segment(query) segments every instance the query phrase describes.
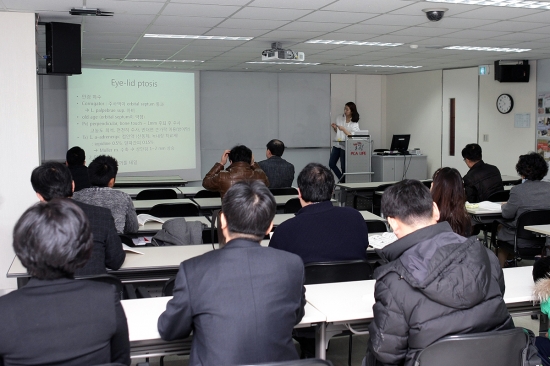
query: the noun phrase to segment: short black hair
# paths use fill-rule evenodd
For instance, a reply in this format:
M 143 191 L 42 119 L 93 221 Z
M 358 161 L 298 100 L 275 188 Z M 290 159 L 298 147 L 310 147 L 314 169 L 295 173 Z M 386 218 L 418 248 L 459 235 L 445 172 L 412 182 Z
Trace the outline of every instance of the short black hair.
M 550 279 L 550 257 L 543 257 L 536 261 L 533 265 L 533 272 L 532 270 L 533 281 L 536 282 L 540 279 Z
M 462 157 L 469 160 L 473 162 L 476 162 L 482 160 L 482 151 L 481 146 L 476 143 L 470 143 L 472 144 L 468 144 L 463 148 L 462 153 Z
M 317 163 L 310 163 L 305 166 L 299 174 L 297 181 L 300 192 L 303 200 L 307 202 L 315 202 L 330 201 L 334 190 L 335 182 L 332 172 L 324 165 Z
M 545 177 L 548 172 L 548 164 L 540 154 L 532 152 L 531 153 L 520 156 L 517 164 L 516 165 L 516 170 L 518 174 L 526 179 L 534 181 L 541 180 Z
M 272 194 L 262 181 L 239 181 L 232 186 L 225 194 L 222 203 L 222 211 L 226 218 L 229 232 L 237 234 L 244 234 L 258 241 L 263 239 L 273 220 L 276 210 L 276 202 Z
M 433 213 L 433 201 L 429 190 L 424 184 L 417 180 L 406 179 L 391 186 L 384 190 L 381 203 L 381 210 L 385 217 L 389 217 L 396 218 L 408 225 L 412 225 L 416 222 L 421 222 L 431 218 Z
M 247 147 L 243 145 L 238 145 L 234 147 L 233 147 L 230 152 L 228 156 L 229 160 L 233 163 L 238 162 L 245 162 L 249 164 L 251 164 L 252 158 L 252 150 Z
M 88 175 L 92 186 L 107 187 L 110 180 L 116 177 L 118 170 L 118 163 L 116 159 L 110 156 L 104 155 L 100 155 L 91 162 L 88 167 Z
M 35 205 L 26 210 L 16 223 L 13 233 L 13 246 L 16 254 L 31 276 L 40 279 L 55 279 L 65 277 L 72 277 L 76 269 L 83 267 L 90 257 L 93 245 L 93 239 L 87 217 L 80 208 L 69 199 L 57 198 L 47 202 L 42 202 Z
M 31 183 L 35 192 L 40 194 L 46 202 L 56 198 L 64 198 L 72 196 L 72 176 L 68 167 L 62 163 L 56 162 L 46 162 L 34 169 L 31 175 Z
M 281 157 L 283 154 L 285 147 L 284 143 L 281 141 L 277 139 L 271 139 L 266 146 L 267 148 L 273 155 Z
M 75 166 L 84 165 L 85 159 L 86 159 L 84 150 L 78 146 L 75 146 L 68 150 L 66 154 L 66 161 L 69 166 Z

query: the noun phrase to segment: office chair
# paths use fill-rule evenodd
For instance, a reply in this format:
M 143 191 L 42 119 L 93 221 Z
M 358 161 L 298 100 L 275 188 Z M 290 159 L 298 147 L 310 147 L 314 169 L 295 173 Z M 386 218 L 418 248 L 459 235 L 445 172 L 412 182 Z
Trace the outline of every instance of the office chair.
M 217 230 L 212 230 L 211 228 L 207 228 L 202 230 L 202 240 L 203 244 L 214 244 L 219 242 L 218 239 L 218 235 Z
M 529 258 L 534 259 L 535 255 L 540 255 L 545 247 L 546 239 L 545 235 L 542 237 L 538 236 L 533 232 L 525 229 L 525 226 L 536 225 L 550 224 L 550 209 L 548 210 L 532 210 L 523 212 L 518 216 L 516 227 L 511 226 L 509 222 L 502 220 L 494 220 L 491 237 L 491 242 L 497 249 L 497 255 L 499 246 L 512 246 L 511 243 L 499 240 L 498 241 L 497 234 L 498 225 L 500 224 L 510 229 L 515 231 L 513 246 L 514 260 L 514 265 L 517 266 L 517 262 L 523 258 Z M 518 239 L 530 241 L 533 245 L 528 248 L 522 247 L 518 245 Z
M 288 200 L 285 205 L 284 208 L 284 213 L 295 213 L 301 209 L 302 207 L 299 198 L 293 198 L 289 200 Z
M 510 194 L 510 190 L 502 190 L 504 191 L 499 191 L 492 194 L 487 198 L 487 201 L 492 202 L 507 202 L 509 199 Z
M 373 272 L 373 268 L 369 262 L 360 260 L 352 260 L 348 261 L 322 262 L 316 262 L 305 264 L 305 285 L 310 285 L 326 283 L 345 282 L 368 280 L 372 279 Z M 330 329 L 327 326 L 327 343 L 333 335 L 345 335 L 349 336 L 348 360 L 348 365 L 351 365 L 352 347 L 352 338 L 353 332 L 349 330 L 343 330 L 340 326 L 336 326 L 336 329 Z M 307 330 L 302 334 L 307 337 Z M 299 337 L 301 332 L 296 333 Z
M 138 193 L 136 197 L 136 200 L 146 200 L 167 199 L 175 199 L 177 198 L 177 194 L 174 190 L 170 189 L 147 189 Z
M 180 203 L 174 204 L 169 203 L 165 204 L 158 204 L 152 207 L 148 214 L 158 217 L 179 217 L 200 216 L 198 207 L 194 204 L 190 203 Z
M 197 192 L 193 198 L 212 198 L 221 197 L 220 193 L 215 191 L 203 190 L 201 190 Z
M 295 189 L 297 188 L 290 187 L 286 187 L 284 188 L 270 188 L 271 193 L 275 196 L 282 195 L 297 195 L 298 193 L 299 192 Z
M 161 294 L 161 296 L 173 296 L 173 292 L 175 284 L 175 277 L 171 277 L 171 278 L 167 280 L 163 286 Z
M 457 366 L 522 366 L 522 353 L 528 344 L 528 336 L 522 328 L 515 328 L 508 330 L 448 336 L 437 341 L 420 352 L 416 360 L 415 366 L 430 366 L 434 365 Z
M 368 232 L 370 233 L 387 232 L 388 230 L 385 222 L 378 220 L 365 220 L 367 227 Z
M 269 363 L 253 364 L 241 365 L 244 366 L 330 366 L 334 365 L 330 362 L 331 361 L 319 359 L 312 358 L 308 359 L 304 359 L 288 361 L 276 362 Z

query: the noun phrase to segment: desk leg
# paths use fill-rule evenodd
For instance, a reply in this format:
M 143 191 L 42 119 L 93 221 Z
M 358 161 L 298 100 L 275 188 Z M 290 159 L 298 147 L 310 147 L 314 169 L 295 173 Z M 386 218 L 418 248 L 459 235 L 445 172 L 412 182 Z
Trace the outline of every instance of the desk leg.
M 316 328 L 315 341 L 316 339 L 315 354 L 316 358 L 322 359 L 325 360 L 326 358 L 326 346 L 325 348 L 326 340 L 326 322 L 322 322 L 317 325 Z

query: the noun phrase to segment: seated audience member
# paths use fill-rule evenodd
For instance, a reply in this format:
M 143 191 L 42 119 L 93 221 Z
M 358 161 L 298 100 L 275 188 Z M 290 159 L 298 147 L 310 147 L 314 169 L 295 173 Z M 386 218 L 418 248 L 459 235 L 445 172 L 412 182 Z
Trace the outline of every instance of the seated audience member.
M 93 240 L 94 244 L 90 258 L 83 267 L 76 269 L 75 275 L 93 275 L 106 273 L 106 267 L 115 270 L 119 269 L 123 263 L 126 255 L 122 247 L 121 239 L 117 234 L 113 219 L 110 210 L 102 207 L 94 206 L 78 201 L 73 202 L 85 213 L 88 218 L 93 236 Z M 49 201 L 55 198 L 68 198 L 72 196 L 73 192 L 73 183 L 69 170 L 65 165 L 55 162 L 47 162 L 34 169 L 31 175 L 31 183 L 40 201 Z
M 470 169 L 466 175 L 463 178 L 467 201 L 471 203 L 476 203 L 487 200 L 490 195 L 504 189 L 501 175 L 499 169 L 495 166 L 487 164 L 482 160 L 482 148 L 477 144 L 472 143 L 467 145 L 462 151 L 462 155 L 466 164 Z
M 82 189 L 91 187 L 89 179 L 87 168 L 85 164 L 85 153 L 83 149 L 77 146 L 75 146 L 68 150 L 66 154 L 66 163 L 71 173 L 75 185 L 74 192 L 79 191 Z
M 465 207 L 466 198 L 462 178 L 459 172 L 454 168 L 444 167 L 439 169 L 434 173 L 433 178 L 432 186 L 430 190 L 433 200 L 437 204 L 440 214 L 438 222 L 447 221 L 454 232 L 462 236 L 467 236 L 471 235 L 471 219 Z
M 268 178 L 270 183 L 269 188 L 278 188 L 291 187 L 294 179 L 294 165 L 281 158 L 282 157 L 285 147 L 283 142 L 273 138 L 267 145 L 266 155 L 267 159 L 259 162 L 260 168 L 264 171 Z
M 27 209 L 15 225 L 13 236 L 13 249 L 32 277 L 27 285 L 0 298 L 0 365 L 94 365 L 112 363 L 130 364 L 130 351 L 127 321 L 117 293 L 113 286 L 89 280 L 74 280 L 73 273 L 87 262 L 93 247 L 93 240 L 86 216 L 70 199 L 54 199 L 49 202 L 41 202 Z
M 300 172 L 297 180 L 298 186 L 298 193 L 302 207 L 297 213 L 295 217 L 284 222 L 277 227 L 270 241 L 270 247 L 287 251 L 299 255 L 305 264 L 312 262 L 351 260 L 367 260 L 366 250 L 368 246 L 368 232 L 366 224 L 361 214 L 353 208 L 333 206 L 331 199 L 335 183 L 333 173 L 326 167 L 317 163 L 310 163 Z
M 259 243 L 271 229 L 276 207 L 275 200 L 267 187 L 261 182 L 237 182 L 228 190 L 223 199 L 223 212 L 221 216 L 221 226 L 228 241 L 225 247 L 182 262 L 176 277 L 174 296 L 167 304 L 166 310 L 158 319 L 158 330 L 163 340 L 172 340 L 186 338 L 193 332 L 193 340 L 189 365 L 240 365 L 293 360 L 299 358 L 292 340 L 293 327 L 303 318 L 305 305 L 304 268 L 299 257 L 290 253 L 263 247 Z
M 523 183 L 512 187 L 508 201 L 502 205 L 502 218 L 513 220 L 510 224 L 513 228 L 516 226 L 519 215 L 524 212 L 529 210 L 544 209 L 550 209 L 550 182 L 540 181 L 545 177 L 548 171 L 548 165 L 542 156 L 534 152 L 520 156 L 516 168 L 517 173 L 522 177 Z M 515 234 L 514 230 L 503 225 L 497 232 L 498 240 L 506 243 L 499 243 L 498 255 L 501 266 L 504 266 L 508 257 L 513 251 L 514 236 Z M 525 249 L 532 248 L 532 255 L 541 254 L 541 248 L 536 249 L 535 244 L 528 240 L 522 239 L 518 239 L 518 246 Z
M 455 334 L 475 333 L 514 328 L 514 324 L 503 300 L 504 286 L 504 277 L 495 255 L 474 237 L 466 238 L 454 233 L 447 222 L 438 223 L 439 211 L 428 190 L 420 181 L 404 180 L 386 189 L 382 198 L 382 209 L 398 240 L 379 250 L 381 257 L 390 261 L 375 270 L 375 303 L 373 307 L 374 318 L 369 327 L 370 337 L 367 348 L 366 365 L 396 365 L 413 366 L 420 351 L 443 337 Z
M 244 145 L 238 145 L 229 150 L 225 150 L 221 158 L 220 162 L 215 164 L 213 168 L 206 174 L 202 184 L 205 189 L 212 191 L 220 192 L 222 198 L 230 187 L 237 182 L 244 180 L 259 180 L 269 187 L 269 181 L 266 175 L 261 169 L 258 164 L 254 162 L 252 151 Z M 229 158 L 230 165 L 224 170 L 224 167 Z
M 127 193 L 112 189 L 115 183 L 116 176 L 118 171 L 118 163 L 116 159 L 110 156 L 102 155 L 95 158 L 89 166 L 88 171 L 92 187 L 74 193 L 73 198 L 78 201 L 97 206 L 108 208 L 111 212 L 114 219 L 116 228 L 118 233 L 136 233 L 139 227 L 136 214 L 131 197 Z

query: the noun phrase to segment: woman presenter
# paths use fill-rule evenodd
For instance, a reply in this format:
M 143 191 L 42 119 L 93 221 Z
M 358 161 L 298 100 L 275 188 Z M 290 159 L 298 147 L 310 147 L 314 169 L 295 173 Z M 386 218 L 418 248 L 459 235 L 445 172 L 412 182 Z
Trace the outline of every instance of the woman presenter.
M 340 182 L 344 182 L 343 175 L 345 172 L 345 144 L 346 136 L 351 136 L 354 132 L 359 131 L 359 124 L 358 126 L 359 116 L 355 103 L 349 101 L 345 106 L 343 115 L 337 117 L 336 122 L 331 124 L 333 129 L 336 134 L 334 138 L 329 162 L 329 166 L 336 175 Z M 341 171 L 337 166 L 338 159 L 339 161 L 340 159 Z

